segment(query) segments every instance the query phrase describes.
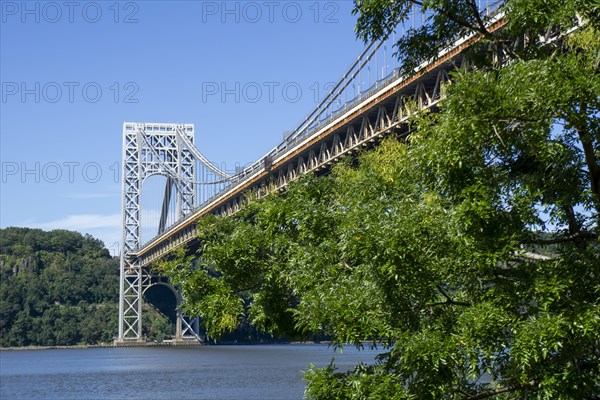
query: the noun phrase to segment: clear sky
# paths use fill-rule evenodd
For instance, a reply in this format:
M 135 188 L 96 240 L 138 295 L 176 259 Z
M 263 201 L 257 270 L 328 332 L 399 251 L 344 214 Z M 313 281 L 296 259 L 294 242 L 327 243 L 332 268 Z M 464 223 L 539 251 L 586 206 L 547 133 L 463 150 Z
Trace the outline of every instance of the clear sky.
M 230 168 L 255 161 L 278 143 L 285 132 L 293 129 L 324 95 L 328 84 L 339 79 L 365 46 L 354 38 L 355 16 L 351 15 L 352 1 L 84 1 L 1 1 L 0 50 L 0 79 L 2 86 L 0 104 L 1 162 L 0 227 L 24 226 L 48 229 L 64 228 L 92 234 L 114 249 L 120 237 L 121 186 L 120 174 L 123 121 L 193 123 L 196 129 L 196 145 L 212 161 Z

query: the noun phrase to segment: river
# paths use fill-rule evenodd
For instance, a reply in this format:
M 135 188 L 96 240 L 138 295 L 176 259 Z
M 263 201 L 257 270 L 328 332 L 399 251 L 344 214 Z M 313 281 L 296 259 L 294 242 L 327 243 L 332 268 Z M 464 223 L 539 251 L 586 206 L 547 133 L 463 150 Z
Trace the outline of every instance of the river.
M 302 379 L 302 372 L 310 362 L 318 366 L 327 366 L 334 356 L 337 367 L 345 370 L 360 362 L 371 363 L 378 352 L 374 350 L 359 351 L 350 346 L 344 347 L 342 354 L 325 345 L 254 345 L 175 347 L 103 348 L 0 351 L 0 400 L 100 400 L 110 399 L 127 400 L 131 399 L 216 400 L 298 400 L 303 398 L 305 383 Z

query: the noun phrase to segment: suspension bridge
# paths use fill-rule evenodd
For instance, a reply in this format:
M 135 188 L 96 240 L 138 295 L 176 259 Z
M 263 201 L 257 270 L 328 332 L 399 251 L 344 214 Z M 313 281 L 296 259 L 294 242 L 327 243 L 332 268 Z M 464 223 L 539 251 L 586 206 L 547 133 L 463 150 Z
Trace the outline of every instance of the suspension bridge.
M 462 64 L 464 51 L 481 38 L 476 34 L 459 38 L 435 59 L 418 67 L 412 75 L 401 75 L 392 49 L 398 35 L 420 25 L 427 16 L 415 13 L 415 17 L 380 40 L 369 44 L 328 94 L 306 118 L 274 148 L 254 163 L 231 173 L 222 170 L 208 160 L 194 145 L 194 126 L 190 124 L 142 123 L 127 122 L 123 124 L 122 234 L 120 275 L 119 328 L 117 344 L 144 342 L 142 307 L 147 290 L 160 286 L 169 290 L 175 298 L 176 326 L 175 341 L 200 340 L 198 319 L 184 316 L 178 308 L 182 301 L 181 296 L 164 278 L 153 273 L 150 266 L 176 248 L 185 247 L 189 252 L 196 250 L 196 221 L 208 214 L 230 215 L 239 210 L 246 200 L 249 190 L 259 196 L 280 190 L 303 174 L 323 172 L 343 156 L 375 144 L 386 135 L 408 135 L 408 121 L 416 109 L 434 109 L 443 97 L 444 84 L 448 82 L 450 72 Z M 151 238 L 143 237 L 142 183 L 154 175 L 166 177 L 160 201 L 157 229 Z M 482 11 L 490 33 L 506 24 L 498 3 L 482 2 Z

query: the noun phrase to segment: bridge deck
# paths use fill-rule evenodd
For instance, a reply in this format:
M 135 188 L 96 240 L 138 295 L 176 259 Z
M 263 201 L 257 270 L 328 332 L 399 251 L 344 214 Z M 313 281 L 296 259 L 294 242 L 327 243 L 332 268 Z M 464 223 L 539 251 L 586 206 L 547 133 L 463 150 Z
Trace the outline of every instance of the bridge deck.
M 459 40 L 450 48 L 440 54 L 438 59 L 424 66 L 415 74 L 409 77 L 397 76 L 396 70 L 382 86 L 373 89 L 351 104 L 347 104 L 337 113 L 329 117 L 316 129 L 290 143 L 285 141 L 244 171 L 238 180 L 135 252 L 127 255 L 131 268 L 145 267 L 168 253 L 175 248 L 192 242 L 196 236 L 195 221 L 210 213 L 227 215 L 239 210 L 244 200 L 244 194 L 249 190 L 257 190 L 263 195 L 273 190 L 278 190 L 304 173 L 327 167 L 342 156 L 368 144 L 389 133 L 406 133 L 406 123 L 411 114 L 404 102 L 408 98 L 422 108 L 435 107 L 442 95 L 441 86 L 447 79 L 448 73 L 461 63 L 463 51 L 481 38 L 478 33 Z M 507 21 L 499 15 L 488 28 L 492 32 L 501 28 Z

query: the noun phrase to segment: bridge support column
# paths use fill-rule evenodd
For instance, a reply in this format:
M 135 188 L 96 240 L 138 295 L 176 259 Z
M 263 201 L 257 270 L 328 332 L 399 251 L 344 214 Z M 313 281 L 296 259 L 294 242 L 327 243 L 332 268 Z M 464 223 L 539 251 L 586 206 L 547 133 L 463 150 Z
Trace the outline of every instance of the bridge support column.
M 176 341 L 180 341 L 183 339 L 182 334 L 182 318 L 183 318 L 181 310 L 178 307 L 177 311 L 176 320 L 176 326 L 175 339 Z
M 181 218 L 191 212 L 196 204 L 196 194 L 194 184 L 196 180 L 196 166 L 193 152 L 194 126 L 190 124 L 162 124 L 124 123 L 123 128 L 122 169 L 122 228 L 119 313 L 119 329 L 117 342 L 144 341 L 142 326 L 142 315 L 143 293 L 151 284 L 151 274 L 147 266 L 138 265 L 139 261 L 134 254 L 140 248 L 141 216 L 140 205 L 142 184 L 145 179 L 156 174 L 166 175 L 168 179 L 169 197 L 172 184 L 177 189 L 176 198 L 177 218 Z M 161 216 L 160 229 L 165 229 L 168 207 Z
M 119 309 L 119 330 L 116 342 L 123 343 L 132 341 L 143 342 L 145 341 L 142 330 L 142 319 L 143 293 L 150 282 L 150 275 L 142 268 L 129 266 L 125 261 L 121 261 L 120 282 Z
M 196 341 L 203 342 L 203 339 L 199 335 L 200 331 L 199 318 L 197 317 L 189 317 L 183 314 L 181 307 L 182 299 L 180 295 L 178 295 L 177 300 L 177 307 L 176 326 L 175 341 L 178 342 Z

